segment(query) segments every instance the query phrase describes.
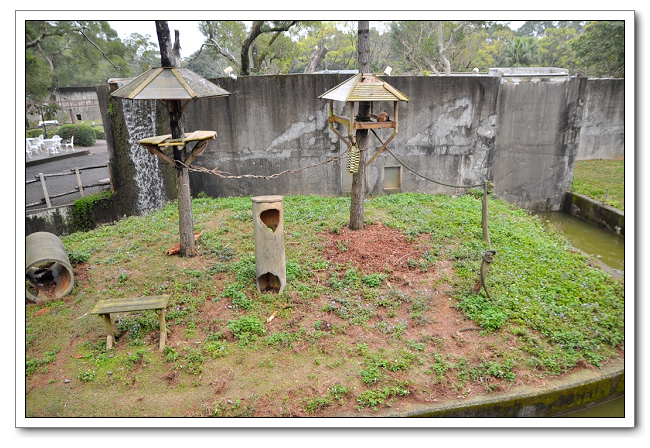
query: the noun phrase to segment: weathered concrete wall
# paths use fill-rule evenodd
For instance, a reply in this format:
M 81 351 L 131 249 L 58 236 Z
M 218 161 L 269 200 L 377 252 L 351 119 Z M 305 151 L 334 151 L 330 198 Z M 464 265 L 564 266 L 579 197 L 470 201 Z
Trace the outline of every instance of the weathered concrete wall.
M 75 221 L 72 210 L 73 205 L 66 205 L 45 209 L 26 212 L 25 229 L 25 235 L 29 235 L 36 232 L 45 231 L 59 236 L 63 236 L 71 234 L 75 232 Z M 117 221 L 120 217 L 117 213 L 117 208 L 115 205 L 116 196 L 112 196 L 109 207 L 104 203 L 100 206 L 93 208 L 91 219 L 95 226 L 110 223 Z
M 559 210 L 565 192 L 570 186 L 577 149 L 582 99 L 584 95 L 585 78 L 577 78 L 563 82 L 551 81 L 536 81 L 532 78 L 518 80 L 510 78 L 502 78 L 498 115 L 499 119 L 494 167 L 494 181 L 496 193 L 510 202 L 531 210 Z
M 188 106 L 185 112 L 186 131 L 200 129 L 217 130 L 218 137 L 195 163 L 208 169 L 214 168 L 237 175 L 244 174 L 268 175 L 286 170 L 294 170 L 318 163 L 343 153 L 346 147 L 328 127 L 328 103 L 317 96 L 348 78 L 340 75 L 288 75 L 214 80 L 233 94 L 228 98 L 196 101 Z M 482 178 L 491 176 L 491 165 L 496 127 L 496 108 L 499 84 L 496 78 L 395 77 L 386 80 L 412 100 L 399 105 L 399 132 L 388 148 L 405 164 L 422 175 L 451 185 L 479 185 Z M 344 159 L 271 179 L 222 179 L 211 174 L 192 173 L 192 189 L 195 194 L 202 191 L 212 196 L 236 195 L 299 194 L 339 195 L 348 192 L 352 176 L 344 170 Z M 384 168 L 401 166 L 388 151 L 384 151 L 367 169 L 368 193 L 384 194 Z M 401 168 L 401 191 L 460 193 L 464 191 L 438 185 Z M 393 103 L 376 103 L 376 112 L 386 111 L 393 115 Z M 371 134 L 370 157 L 383 144 Z M 390 137 L 392 130 L 380 130 L 376 135 L 384 142 Z M 348 113 L 341 103 L 336 113 Z M 338 132 L 347 136 L 347 131 L 341 126 Z
M 415 191 L 431 193 L 463 194 L 466 188 L 452 188 L 431 182 L 424 177 L 449 185 L 480 185 L 485 177 L 494 181 L 497 194 L 530 210 L 559 210 L 564 193 L 569 187 L 579 144 L 586 90 L 590 80 L 551 73 L 538 77 L 526 75 L 521 79 L 495 76 L 386 77 L 386 81 L 409 97 L 411 101 L 399 103 L 399 133 L 387 148 L 418 176 L 401 164 L 386 150 L 368 167 L 368 193 L 377 195 L 398 191 Z M 211 80 L 232 93 L 230 97 L 193 101 L 184 111 L 185 131 L 214 130 L 219 135 L 193 164 L 206 171 L 214 169 L 237 176 L 250 174 L 262 176 L 291 171 L 272 179 L 248 178 L 228 179 L 204 172 L 191 172 L 192 195 L 203 192 L 213 197 L 304 194 L 341 195 L 349 191 L 352 176 L 344 170 L 345 160 L 323 163 L 343 153 L 346 147 L 328 127 L 328 103 L 317 97 L 348 78 L 346 74 L 312 74 L 222 78 Z M 109 152 L 113 152 L 114 183 L 118 192 L 132 187 L 130 163 L 124 154 L 124 121 L 118 106 L 112 119 L 107 113 L 103 122 L 112 121 L 111 136 L 106 125 Z M 164 109 L 158 108 L 156 135 L 169 133 Z M 162 188 L 173 198 L 175 189 L 171 176 L 165 174 Z M 101 111 L 108 110 L 108 89 L 100 90 Z M 392 117 L 392 103 L 376 103 L 376 113 L 386 109 Z M 381 145 L 380 141 L 371 134 L 370 157 Z M 613 103 L 623 93 L 621 88 L 609 93 Z M 376 132 L 382 141 L 388 139 L 392 131 Z M 335 103 L 337 114 L 348 114 L 341 103 Z M 124 191 L 126 207 L 134 201 Z M 339 133 L 348 134 L 340 126 Z
M 625 138 L 625 105 L 624 96 L 625 86 L 624 79 L 589 79 L 587 83 L 583 116 L 581 128 L 577 160 L 604 159 L 623 159 L 625 152 L 624 144 Z

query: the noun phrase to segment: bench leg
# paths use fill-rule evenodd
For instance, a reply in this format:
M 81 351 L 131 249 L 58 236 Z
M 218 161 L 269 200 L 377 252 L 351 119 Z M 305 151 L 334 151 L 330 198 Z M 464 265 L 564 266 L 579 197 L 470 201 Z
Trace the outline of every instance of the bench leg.
M 163 351 L 166 344 L 167 334 L 166 322 L 165 317 L 165 311 L 164 309 L 159 311 L 159 325 L 160 329 L 159 348 L 160 351 Z
M 107 344 L 106 346 L 107 350 L 112 348 L 115 341 L 112 325 L 110 317 L 110 314 L 103 314 L 101 315 L 104 321 L 105 328 L 107 335 Z

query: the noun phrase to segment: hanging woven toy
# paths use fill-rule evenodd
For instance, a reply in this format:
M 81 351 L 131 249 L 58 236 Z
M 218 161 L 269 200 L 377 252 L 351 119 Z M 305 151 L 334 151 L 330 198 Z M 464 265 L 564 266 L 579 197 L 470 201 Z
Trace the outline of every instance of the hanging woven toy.
M 359 168 L 360 156 L 360 151 L 357 145 L 356 145 L 349 149 L 349 154 L 346 163 L 346 171 L 353 174 L 357 173 Z

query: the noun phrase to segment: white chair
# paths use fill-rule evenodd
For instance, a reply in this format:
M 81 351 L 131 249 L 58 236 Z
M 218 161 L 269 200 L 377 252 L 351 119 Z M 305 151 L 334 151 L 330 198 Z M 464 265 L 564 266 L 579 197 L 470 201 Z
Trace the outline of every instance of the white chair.
M 36 138 L 27 138 L 26 141 L 27 151 L 29 154 L 34 153 L 39 153 L 41 149 L 41 146 L 40 139 Z
M 64 143 L 66 150 L 67 153 L 69 149 L 72 149 L 73 153 L 75 151 L 74 146 L 74 136 L 71 136 L 70 141 Z
M 40 152 L 45 149 L 43 143 L 44 138 L 43 133 L 36 138 L 36 140 L 32 140 L 32 145 L 38 146 L 37 147 L 36 152 Z
M 29 139 L 26 139 L 26 153 L 27 157 L 31 159 L 32 157 L 31 145 Z
M 59 135 L 55 135 L 51 138 L 54 142 L 56 147 L 56 151 L 59 152 L 61 151 L 61 143 L 62 139 Z
M 51 139 L 44 139 L 42 143 L 43 143 L 43 146 L 50 156 L 58 153 L 55 141 Z

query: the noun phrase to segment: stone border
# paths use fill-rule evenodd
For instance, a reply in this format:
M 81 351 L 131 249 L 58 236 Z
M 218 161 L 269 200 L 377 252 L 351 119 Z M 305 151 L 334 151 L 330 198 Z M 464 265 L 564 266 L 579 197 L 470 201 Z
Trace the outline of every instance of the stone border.
M 574 192 L 566 192 L 561 206 L 561 210 L 566 213 L 579 218 L 590 222 L 598 226 L 606 228 L 624 237 L 625 233 L 625 224 L 624 211 L 618 209 L 598 202 L 591 198 Z

